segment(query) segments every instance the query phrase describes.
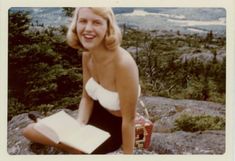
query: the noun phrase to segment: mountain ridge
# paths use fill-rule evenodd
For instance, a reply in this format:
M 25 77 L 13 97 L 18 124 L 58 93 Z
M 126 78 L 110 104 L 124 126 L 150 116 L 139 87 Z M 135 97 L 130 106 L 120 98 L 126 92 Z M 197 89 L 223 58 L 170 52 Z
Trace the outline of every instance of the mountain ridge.
M 149 8 L 139 7 L 135 8 L 131 7 L 114 7 L 113 10 L 117 17 L 118 25 L 126 24 L 130 26 L 135 26 L 141 29 L 150 30 L 157 29 L 164 30 L 171 30 L 175 31 L 178 30 L 182 32 L 189 33 L 206 33 L 211 30 L 216 34 L 220 34 L 225 35 L 226 26 L 226 10 L 222 8 L 163 8 L 165 7 L 159 8 Z M 64 25 L 68 26 L 71 20 L 72 19 L 64 15 L 63 8 L 53 7 L 43 7 L 45 8 L 36 7 L 32 8 L 28 7 L 16 7 L 14 8 L 10 8 L 9 12 L 12 12 L 22 10 L 29 12 L 32 18 L 33 23 L 42 23 L 46 26 L 55 26 Z M 136 11 L 142 12 L 143 15 L 135 15 Z M 207 23 L 212 22 L 213 20 L 215 24 L 204 24 Z M 144 25 L 142 22 L 144 15 L 145 21 Z M 186 24 L 192 21 L 194 24 Z M 218 23 L 222 21 L 222 24 Z M 178 21 L 171 21 L 176 20 Z

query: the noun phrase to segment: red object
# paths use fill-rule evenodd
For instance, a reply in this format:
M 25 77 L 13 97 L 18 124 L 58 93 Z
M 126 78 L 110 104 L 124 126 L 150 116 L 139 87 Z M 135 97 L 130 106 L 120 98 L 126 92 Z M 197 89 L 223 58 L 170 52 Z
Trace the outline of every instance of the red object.
M 135 146 L 139 148 L 143 148 L 146 149 L 148 148 L 150 144 L 152 131 L 153 125 L 153 123 L 148 119 L 143 116 L 142 116 L 138 114 L 136 117 L 135 122 Z

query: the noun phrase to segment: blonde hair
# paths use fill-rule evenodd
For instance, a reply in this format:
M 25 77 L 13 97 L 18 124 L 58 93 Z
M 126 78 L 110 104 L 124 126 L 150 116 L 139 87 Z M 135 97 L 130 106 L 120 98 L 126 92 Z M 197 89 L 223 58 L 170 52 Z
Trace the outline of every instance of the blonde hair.
M 89 7 L 94 13 L 102 17 L 107 20 L 107 31 L 104 40 L 104 44 L 106 48 L 111 50 L 116 48 L 116 47 L 120 46 L 122 37 L 121 34 L 121 32 L 118 26 L 113 12 L 111 8 L 101 7 Z M 67 33 L 67 43 L 72 47 L 76 49 L 84 49 L 77 35 L 76 27 L 79 14 L 79 9 L 81 8 L 76 8 L 73 16 L 72 21 Z

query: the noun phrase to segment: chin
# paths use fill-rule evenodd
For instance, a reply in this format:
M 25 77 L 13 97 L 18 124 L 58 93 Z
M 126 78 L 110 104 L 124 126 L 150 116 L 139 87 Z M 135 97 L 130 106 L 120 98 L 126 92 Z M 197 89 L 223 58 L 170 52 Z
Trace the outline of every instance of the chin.
M 90 51 L 96 48 L 88 46 L 87 46 L 83 46 L 85 50 L 86 50 Z
M 99 47 L 99 45 L 93 44 L 88 44 L 84 43 L 83 46 L 85 49 L 91 51 L 89 50 L 93 50 Z

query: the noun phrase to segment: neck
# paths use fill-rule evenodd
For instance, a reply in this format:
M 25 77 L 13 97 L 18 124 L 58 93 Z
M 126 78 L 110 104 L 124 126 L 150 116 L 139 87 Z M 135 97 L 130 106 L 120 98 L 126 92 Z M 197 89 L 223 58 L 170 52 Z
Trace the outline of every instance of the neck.
M 116 52 L 117 54 L 116 50 L 109 50 L 105 48 L 98 48 L 100 49 L 97 49 L 93 50 L 88 52 L 90 52 L 95 63 L 102 64 L 102 63 L 106 63 L 113 59 L 113 58 L 115 55 Z

